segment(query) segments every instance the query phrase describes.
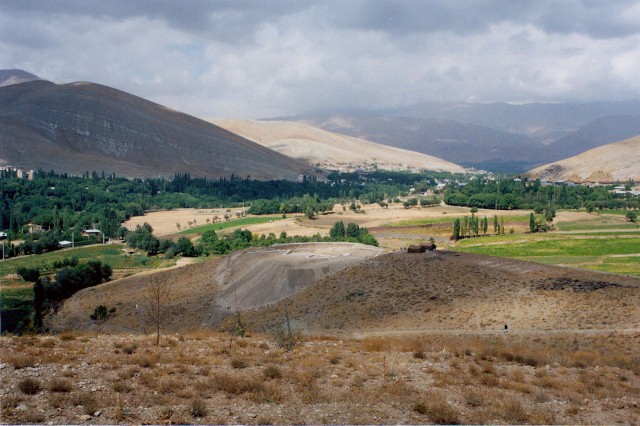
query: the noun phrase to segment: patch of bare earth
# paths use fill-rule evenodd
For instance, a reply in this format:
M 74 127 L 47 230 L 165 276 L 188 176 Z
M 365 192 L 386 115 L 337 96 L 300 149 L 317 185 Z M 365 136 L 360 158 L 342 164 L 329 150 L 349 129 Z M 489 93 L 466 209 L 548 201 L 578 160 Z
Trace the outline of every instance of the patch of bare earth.
M 204 333 L 162 336 L 159 349 L 155 347 L 155 338 L 122 334 L 106 335 L 66 333 L 49 337 L 0 337 L 1 353 L 0 375 L 3 385 L 0 391 L 3 423 L 100 424 L 128 423 L 229 424 L 456 424 L 460 423 L 529 424 L 637 424 L 640 420 L 639 334 L 608 334 L 593 336 L 479 336 L 421 335 L 415 336 L 354 338 L 310 337 L 288 353 L 280 349 L 268 334 L 231 339 L 229 335 Z

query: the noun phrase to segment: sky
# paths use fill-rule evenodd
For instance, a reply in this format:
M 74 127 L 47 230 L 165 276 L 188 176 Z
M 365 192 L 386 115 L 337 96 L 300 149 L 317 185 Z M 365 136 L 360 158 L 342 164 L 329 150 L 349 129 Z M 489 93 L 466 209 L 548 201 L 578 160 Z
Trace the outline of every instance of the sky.
M 394 108 L 424 102 L 572 102 L 640 99 L 640 1 L 584 1 L 570 0 L 548 1 L 469 0 L 461 1 L 339 0 L 335 1 L 269 0 L 260 1 L 158 0 L 1 0 L 0 5 L 0 69 L 19 68 L 56 83 L 90 81 L 107 85 L 199 117 L 265 118 L 334 110 Z

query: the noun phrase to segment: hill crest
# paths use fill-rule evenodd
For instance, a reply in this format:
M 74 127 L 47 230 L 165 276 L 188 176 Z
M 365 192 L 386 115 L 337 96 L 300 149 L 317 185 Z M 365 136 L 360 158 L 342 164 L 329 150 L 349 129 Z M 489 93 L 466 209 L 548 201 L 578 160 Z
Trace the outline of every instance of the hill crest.
M 640 135 L 632 138 L 598 147 L 569 158 L 556 162 L 544 165 L 529 171 L 527 175 L 531 177 L 549 180 L 570 180 L 576 182 L 607 182 L 632 180 L 638 182 L 640 181 Z
M 0 164 L 78 174 L 91 170 L 102 171 L 128 177 L 172 176 L 176 173 L 188 172 L 195 177 L 227 177 L 231 175 L 261 179 L 297 179 L 301 174 L 312 173 L 307 164 L 270 150 L 210 123 L 113 88 L 89 82 L 79 82 L 60 85 L 44 81 L 33 81 L 0 88 L 0 118 L 3 124 L 0 134 L 0 147 L 3 154 Z
M 287 156 L 306 160 L 319 167 L 332 170 L 349 171 L 360 169 L 376 168 L 390 170 L 431 170 L 464 173 L 464 168 L 446 160 L 412 151 L 380 144 L 362 139 L 331 132 L 298 122 L 284 121 L 258 121 L 238 119 L 213 119 L 209 121 L 219 126 Z

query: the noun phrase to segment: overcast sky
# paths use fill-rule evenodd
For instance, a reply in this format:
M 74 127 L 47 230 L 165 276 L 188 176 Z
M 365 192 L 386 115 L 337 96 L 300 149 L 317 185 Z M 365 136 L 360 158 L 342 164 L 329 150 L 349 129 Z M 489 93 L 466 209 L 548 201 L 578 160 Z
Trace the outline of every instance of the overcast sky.
M 424 101 L 531 102 L 622 100 L 640 97 L 640 1 L 609 1 L 471 1 L 312 1 L 102 0 L 52 1 L 4 0 L 0 1 L 0 68 L 20 68 L 60 84 L 82 80 L 105 84 L 200 117 L 270 117 L 337 108 L 384 108 L 408 105 Z

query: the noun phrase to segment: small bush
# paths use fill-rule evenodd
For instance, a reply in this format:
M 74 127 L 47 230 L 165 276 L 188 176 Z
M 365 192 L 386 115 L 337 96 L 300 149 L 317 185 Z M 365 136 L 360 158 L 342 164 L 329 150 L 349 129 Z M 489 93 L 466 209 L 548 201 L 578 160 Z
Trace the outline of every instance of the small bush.
M 339 355 L 335 354 L 336 355 L 332 355 L 329 360 L 330 363 L 336 365 L 340 363 L 341 359 L 341 358 Z
M 76 339 L 77 335 L 72 331 L 66 331 L 62 333 L 57 337 L 62 341 L 72 341 Z
M 238 369 L 242 369 L 247 367 L 248 365 L 246 361 L 244 359 L 240 358 L 232 358 L 231 360 L 231 364 L 232 368 Z
M 36 380 L 32 378 L 26 378 L 19 382 L 18 387 L 22 393 L 29 395 L 33 395 L 38 393 L 41 389 L 40 383 Z
M 16 355 L 12 356 L 7 360 L 9 364 L 13 365 L 16 370 L 35 366 L 35 363 L 33 357 L 23 354 L 19 354 L 21 355 Z
M 297 346 L 303 343 L 303 337 L 300 332 L 290 331 L 285 331 L 283 327 L 278 327 L 271 332 L 272 336 L 276 342 L 276 344 L 280 349 L 284 349 L 286 351 L 291 351 Z
M 70 392 L 72 389 L 72 385 L 69 381 L 64 379 L 54 378 L 49 384 L 49 390 L 52 392 L 58 392 L 63 393 Z
M 280 369 L 276 366 L 275 365 L 271 365 L 266 367 L 263 371 L 264 377 L 268 379 L 279 379 L 282 377 L 282 373 Z
M 418 350 L 413 353 L 413 357 L 417 359 L 424 359 L 426 358 L 426 354 L 422 351 L 420 350 Z
M 529 417 L 527 411 L 519 400 L 515 399 L 509 399 L 505 401 L 502 407 L 503 416 L 504 420 L 511 424 L 522 424 L 527 422 Z
M 442 395 L 432 395 L 424 399 L 415 403 L 413 407 L 414 411 L 420 414 L 427 415 L 432 422 L 436 424 L 449 424 L 451 425 L 460 423 L 460 414 L 457 409 L 448 403 Z
M 196 398 L 192 400 L 190 408 L 190 413 L 193 417 L 197 417 L 198 418 L 203 417 L 207 415 L 207 412 L 206 407 L 204 401 L 200 398 Z
M 115 392 L 122 393 L 127 393 L 131 391 L 133 389 L 124 381 L 117 381 L 112 384 L 112 388 Z
M 138 344 L 134 342 L 128 345 L 122 347 L 122 352 L 126 354 L 130 355 L 134 353 L 138 347 Z

